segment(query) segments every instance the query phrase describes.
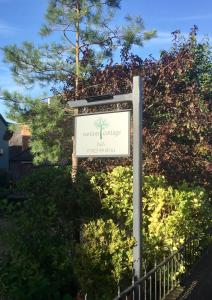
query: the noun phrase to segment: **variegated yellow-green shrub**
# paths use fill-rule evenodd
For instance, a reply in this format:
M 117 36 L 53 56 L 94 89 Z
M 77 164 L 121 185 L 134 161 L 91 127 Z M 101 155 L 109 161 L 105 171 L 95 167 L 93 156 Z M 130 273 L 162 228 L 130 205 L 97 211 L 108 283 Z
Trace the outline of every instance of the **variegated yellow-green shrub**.
M 132 235 L 133 206 L 132 203 L 132 168 L 126 167 L 117 167 L 110 173 L 99 174 L 93 177 L 91 181 L 95 191 L 98 191 L 102 206 L 102 212 L 100 218 L 84 225 L 82 232 L 82 242 L 78 247 L 77 251 L 76 272 L 83 288 L 96 300 L 101 294 L 101 299 L 110 299 L 116 288 L 118 282 L 130 277 L 132 270 L 132 250 L 134 242 Z M 210 220 L 211 208 L 208 204 L 206 194 L 204 189 L 200 187 L 191 187 L 185 182 L 177 187 L 169 186 L 163 176 L 144 176 L 143 181 L 143 227 L 142 229 L 144 237 L 143 246 L 145 259 L 148 266 L 153 265 L 154 258 L 161 260 L 163 256 L 178 248 L 186 239 L 192 235 L 202 236 L 209 225 Z
M 132 236 L 128 234 L 126 230 L 117 225 L 112 219 L 100 219 L 90 222 L 84 226 L 81 244 L 77 246 L 75 266 L 78 280 L 79 280 L 84 291 L 87 292 L 91 299 L 113 299 L 113 297 L 116 293 L 119 280 L 125 274 L 129 274 L 132 266 L 132 249 L 134 242 Z

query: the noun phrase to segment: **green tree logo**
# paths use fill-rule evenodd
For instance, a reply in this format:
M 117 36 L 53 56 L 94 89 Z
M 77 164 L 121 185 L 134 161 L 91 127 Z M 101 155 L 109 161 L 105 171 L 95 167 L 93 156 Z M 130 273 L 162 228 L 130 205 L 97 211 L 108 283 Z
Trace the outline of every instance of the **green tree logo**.
M 102 133 L 104 129 L 108 127 L 108 124 L 106 120 L 101 118 L 97 119 L 95 122 L 95 126 L 100 129 L 100 138 L 102 141 Z

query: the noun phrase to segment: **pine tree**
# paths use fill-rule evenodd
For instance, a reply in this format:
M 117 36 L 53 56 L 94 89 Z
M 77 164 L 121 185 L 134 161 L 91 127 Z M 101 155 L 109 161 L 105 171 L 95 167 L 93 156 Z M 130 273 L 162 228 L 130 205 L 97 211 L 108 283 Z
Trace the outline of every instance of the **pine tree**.
M 130 48 L 133 44 L 142 46 L 144 40 L 149 39 L 155 35 L 155 30 L 151 31 L 145 31 L 143 22 L 140 17 L 133 18 L 129 16 L 126 19 L 126 25 L 118 26 L 113 28 L 109 26 L 113 19 L 115 11 L 120 7 L 120 0 L 108 0 L 104 1 L 96 0 L 49 0 L 49 4 L 45 16 L 46 23 L 40 28 L 40 36 L 47 37 L 52 33 L 58 41 L 36 46 L 32 43 L 28 42 L 24 42 L 22 46 L 13 45 L 7 46 L 3 49 L 5 57 L 5 61 L 11 64 L 11 70 L 16 82 L 26 85 L 31 85 L 35 83 L 48 84 L 65 82 L 70 74 L 74 74 L 77 77 L 85 75 L 89 72 L 90 61 L 88 61 L 86 67 L 80 63 L 86 51 L 91 50 L 94 56 L 92 62 L 95 60 L 96 64 L 101 63 L 107 58 L 111 58 L 113 53 L 116 49 L 124 46 Z
M 7 104 L 9 108 L 8 118 L 12 120 L 13 119 L 18 123 L 14 124 L 10 124 L 10 129 L 15 131 L 19 124 L 25 124 L 29 127 L 32 134 L 29 143 L 34 159 L 33 161 L 35 165 L 46 164 L 63 165 L 69 163 L 71 148 L 71 138 L 73 134 L 72 119 L 72 115 L 64 110 L 64 106 L 61 102 L 59 97 L 52 97 L 50 104 L 48 99 L 32 99 L 29 97 L 24 97 L 17 93 L 10 94 L 5 91 L 4 96 L 7 100 Z M 20 105 L 20 101 L 25 105 Z
M 137 17 L 133 18 L 129 16 L 126 17 L 124 25 L 118 26 L 111 26 L 115 11 L 120 8 L 121 0 L 49 0 L 45 18 L 46 23 L 40 28 L 40 36 L 47 37 L 53 33 L 57 41 L 37 46 L 30 42 L 24 42 L 22 46 L 13 45 L 7 46 L 3 49 L 4 53 L 5 61 L 11 65 L 11 70 L 14 78 L 17 83 L 27 86 L 31 86 L 34 84 L 48 85 L 55 91 L 64 86 L 68 78 L 74 77 L 76 96 L 78 95 L 78 87 L 80 78 L 86 78 L 89 74 L 92 68 L 100 68 L 107 60 L 112 58 L 115 51 L 123 47 L 129 50 L 134 45 L 142 46 L 144 40 L 148 40 L 157 34 L 155 30 L 149 31 L 145 31 L 144 25 L 141 17 Z M 25 102 L 26 98 L 21 98 L 19 94 L 18 101 L 14 101 L 13 110 L 17 109 L 16 117 L 22 110 L 24 105 L 26 110 L 30 110 L 29 101 Z M 73 167 L 77 169 L 77 161 L 74 156 Z M 14 98 L 11 94 L 8 99 Z M 36 133 L 32 132 L 33 136 Z

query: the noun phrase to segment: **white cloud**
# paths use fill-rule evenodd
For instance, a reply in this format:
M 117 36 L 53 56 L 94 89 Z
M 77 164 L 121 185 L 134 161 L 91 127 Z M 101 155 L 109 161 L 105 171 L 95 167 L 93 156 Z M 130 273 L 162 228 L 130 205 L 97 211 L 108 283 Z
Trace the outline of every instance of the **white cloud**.
M 148 41 L 147 43 L 156 44 L 169 44 L 172 40 L 172 36 L 170 32 L 168 32 L 158 31 L 157 34 L 158 35 L 154 38 Z
M 190 21 L 194 20 L 192 21 L 205 20 L 212 19 L 212 14 L 206 14 L 202 15 L 194 15 L 181 17 L 175 18 L 180 21 L 180 20 L 183 21 Z
M 18 29 L 13 26 L 12 26 L 1 20 L 0 21 L 0 35 L 6 35 L 10 34 L 10 35 L 15 33 Z
M 170 17 L 166 17 L 158 19 L 158 20 L 163 21 L 193 21 L 206 20 L 212 19 L 212 14 L 202 14 L 198 15 L 194 15 L 182 16 Z
M 158 45 L 171 44 L 173 37 L 171 33 L 170 32 L 162 31 L 158 31 L 157 35 L 158 36 L 150 40 L 145 43 L 146 44 Z M 212 39 L 212 36 L 201 34 L 197 34 L 197 39 L 198 41 L 202 41 L 206 38 L 207 39 L 208 37 L 210 43 Z M 186 39 L 188 38 L 189 32 L 181 32 L 181 36 L 182 36 Z

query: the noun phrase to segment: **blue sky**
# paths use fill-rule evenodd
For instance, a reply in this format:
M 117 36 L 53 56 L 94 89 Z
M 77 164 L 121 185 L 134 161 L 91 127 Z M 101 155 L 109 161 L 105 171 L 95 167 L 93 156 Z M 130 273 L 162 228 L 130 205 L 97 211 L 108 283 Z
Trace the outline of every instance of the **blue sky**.
M 194 24 L 198 26 L 200 39 L 205 35 L 212 36 L 211 28 L 212 22 L 212 4 L 211 0 L 204 0 L 200 1 L 194 0 L 180 0 L 176 1 L 164 0 L 157 1 L 151 0 L 122 0 L 121 9 L 117 14 L 114 23 L 121 24 L 123 18 L 127 13 L 134 16 L 139 15 L 143 18 L 146 29 L 157 29 L 158 33 L 158 37 L 145 43 L 144 47 L 139 50 L 139 55 L 144 58 L 150 54 L 157 58 L 162 49 L 169 49 L 171 44 L 171 34 L 174 30 L 179 29 L 186 34 Z M 0 47 L 15 43 L 19 45 L 24 41 L 31 41 L 36 44 L 42 42 L 42 38 L 39 37 L 38 33 L 40 26 L 44 21 L 44 15 L 48 0 L 0 0 Z M 1 50 L 0 52 L 0 88 L 12 91 L 16 90 L 32 96 L 38 96 L 42 93 L 38 87 L 31 90 L 25 90 L 14 82 L 10 75 L 9 66 L 2 62 L 3 58 Z M 5 107 L 0 100 L 0 111 L 5 117 Z

